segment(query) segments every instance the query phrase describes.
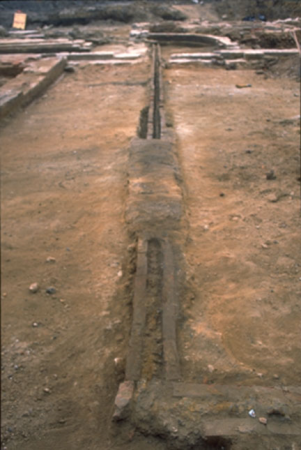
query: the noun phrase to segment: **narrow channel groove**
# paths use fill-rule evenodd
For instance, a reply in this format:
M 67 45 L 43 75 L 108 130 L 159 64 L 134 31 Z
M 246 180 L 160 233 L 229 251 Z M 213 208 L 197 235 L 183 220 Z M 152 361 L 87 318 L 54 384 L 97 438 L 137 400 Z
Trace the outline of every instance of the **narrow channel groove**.
M 172 240 L 169 236 L 173 229 L 178 227 L 180 205 L 182 199 L 175 174 L 179 171 L 169 133 L 164 134 L 164 121 L 160 45 L 154 44 L 152 50 L 152 78 L 150 88 L 150 104 L 141 111 L 138 132 L 139 139 L 133 141 L 130 149 L 129 172 L 129 196 L 127 212 L 127 219 L 134 233 L 138 236 L 137 269 L 134 286 L 133 307 L 133 320 L 126 367 L 126 380 L 137 381 L 144 379 L 149 381 L 153 379 L 180 380 L 180 371 L 176 337 L 176 325 L 178 310 L 176 302 L 174 258 Z
M 160 103 L 161 95 L 160 97 L 161 83 L 160 70 L 159 47 L 157 43 L 154 47 L 154 62 L 153 60 L 154 68 L 154 97 L 153 116 L 154 114 L 153 121 L 153 139 L 161 139 L 161 124 L 160 107 Z
M 164 271 L 162 295 L 163 307 L 163 340 L 164 356 L 165 376 L 166 380 L 173 381 L 179 380 L 180 376 L 180 367 L 177 346 L 176 323 L 178 312 L 178 307 L 177 296 L 175 286 L 175 276 L 174 257 L 171 243 L 169 241 L 165 241 L 163 246 L 164 252 Z

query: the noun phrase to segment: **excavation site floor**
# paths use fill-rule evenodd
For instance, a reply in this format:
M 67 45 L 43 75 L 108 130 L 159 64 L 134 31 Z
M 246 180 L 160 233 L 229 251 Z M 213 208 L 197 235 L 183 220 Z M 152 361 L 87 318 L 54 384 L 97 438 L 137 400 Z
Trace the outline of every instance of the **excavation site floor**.
M 179 47 L 150 47 L 147 57 L 132 64 L 79 64 L 73 71 L 65 72 L 40 98 L 2 122 L 0 132 L 1 145 L 2 349 L 2 450 L 111 450 L 192 449 L 274 450 L 301 449 L 300 376 L 301 371 L 300 306 L 301 282 L 300 231 L 300 86 L 294 79 L 270 77 L 257 70 L 232 70 L 195 63 L 171 65 L 169 58 Z
M 111 422 L 112 408 L 118 379 L 115 375 L 114 358 L 124 356 L 130 327 L 129 266 L 131 243 L 124 221 L 124 204 L 127 193 L 127 166 L 129 142 L 136 132 L 140 112 L 146 101 L 145 87 L 140 86 L 149 79 L 149 66 L 136 66 L 130 67 L 86 67 L 75 74 L 67 75 L 41 98 L 15 117 L 1 130 L 2 262 L 2 395 L 4 442 L 9 449 L 87 448 L 108 448 L 107 424 Z M 28 288 L 33 283 L 39 283 L 39 291 L 33 295 Z M 48 287 L 56 288 L 54 294 L 45 293 Z
M 180 333 L 185 379 L 211 382 L 268 385 L 277 384 L 297 384 L 300 373 L 300 306 L 298 301 L 301 292 L 300 275 L 300 228 L 299 145 L 299 125 L 286 119 L 298 116 L 299 100 L 298 85 L 287 80 L 266 80 L 250 71 L 231 71 L 190 68 L 171 68 L 164 73 L 168 96 L 167 107 L 174 117 L 179 153 L 186 190 L 185 201 L 189 225 L 189 235 L 185 249 L 185 256 L 188 267 L 187 278 L 189 286 L 184 303 L 186 320 Z M 267 179 L 270 171 L 274 171 L 274 179 Z M 239 89 L 237 85 L 252 86 Z

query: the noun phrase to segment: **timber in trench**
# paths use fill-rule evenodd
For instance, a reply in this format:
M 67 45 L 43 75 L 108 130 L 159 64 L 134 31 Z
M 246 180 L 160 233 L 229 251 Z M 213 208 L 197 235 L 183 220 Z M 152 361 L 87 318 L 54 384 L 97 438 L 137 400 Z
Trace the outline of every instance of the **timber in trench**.
M 136 382 L 142 379 L 162 378 L 169 380 L 176 380 L 180 378 L 176 338 L 177 299 L 175 285 L 174 249 L 171 235 L 180 228 L 182 213 L 182 192 L 179 184 L 180 174 L 178 162 L 174 149 L 173 136 L 166 128 L 163 110 L 162 82 L 160 66 L 160 47 L 154 44 L 153 55 L 152 80 L 148 113 L 146 139 L 134 139 L 130 148 L 129 165 L 129 194 L 126 212 L 126 219 L 130 229 L 138 237 L 137 268 L 134 289 L 132 328 L 126 367 L 126 381 Z

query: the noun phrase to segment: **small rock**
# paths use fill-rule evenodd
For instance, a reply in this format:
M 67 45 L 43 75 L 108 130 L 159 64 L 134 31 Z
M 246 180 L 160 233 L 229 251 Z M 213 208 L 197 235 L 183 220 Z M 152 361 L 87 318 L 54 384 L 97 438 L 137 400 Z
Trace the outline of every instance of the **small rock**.
M 237 87 L 235 88 L 241 89 L 246 88 L 250 88 L 253 86 L 250 84 L 245 84 L 243 85 L 239 84 L 234 85 Z
M 279 198 L 279 196 L 275 194 L 271 194 L 267 196 L 267 200 L 270 202 L 274 203 L 278 202 Z
M 248 413 L 250 417 L 255 418 L 256 418 L 256 414 L 254 410 L 255 409 L 251 409 Z
M 224 192 L 220 193 L 220 197 L 224 197 L 226 195 L 223 193 Z
M 32 325 L 32 327 L 38 327 L 38 323 L 34 322 Z
M 132 398 L 134 391 L 134 382 L 132 381 L 125 381 L 119 385 L 119 389 L 117 395 L 115 399 L 115 411 L 113 417 L 114 420 L 121 420 L 126 418 L 130 412 L 130 406 Z
M 277 178 L 275 174 L 274 170 L 269 170 L 271 171 L 266 174 L 266 179 L 269 180 L 275 180 Z
M 260 423 L 264 425 L 267 425 L 267 419 L 264 417 L 260 417 L 259 420 Z
M 117 273 L 118 277 L 122 277 L 123 273 L 121 270 Z
M 71 66 L 69 65 L 65 67 L 64 70 L 65 72 L 70 73 L 74 73 L 76 71 L 74 66 Z
M 53 287 L 49 287 L 46 289 L 46 293 L 50 295 L 54 294 L 56 293 L 56 289 Z
M 253 151 L 249 149 L 248 149 L 244 151 L 246 152 L 245 153 L 249 154 L 253 153 Z
M 125 371 L 125 359 L 123 358 L 118 357 L 114 359 L 115 370 L 115 374 L 119 380 L 124 379 Z
M 261 247 L 264 249 L 267 249 L 268 247 L 268 245 L 267 245 L 263 243 L 262 245 L 261 243 Z
M 49 388 L 44 388 L 43 391 L 48 394 L 52 393 L 51 392 Z
M 214 366 L 213 366 L 209 364 L 208 367 L 209 372 L 211 373 L 215 370 Z
M 29 286 L 29 290 L 31 293 L 35 293 L 38 292 L 39 288 L 39 287 L 38 283 L 33 283 Z
M 48 258 L 47 256 L 46 262 L 49 263 L 55 263 L 56 261 L 57 260 L 53 257 L 49 256 Z

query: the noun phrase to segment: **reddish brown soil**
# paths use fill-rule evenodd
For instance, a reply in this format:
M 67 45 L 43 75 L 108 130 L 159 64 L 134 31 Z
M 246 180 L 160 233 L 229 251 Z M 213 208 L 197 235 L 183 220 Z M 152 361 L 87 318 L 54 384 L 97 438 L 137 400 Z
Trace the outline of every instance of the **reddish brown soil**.
M 2 404 L 3 448 L 31 450 L 62 449 L 111 449 L 111 420 L 113 404 L 121 374 L 115 374 L 114 357 L 124 357 L 130 326 L 129 253 L 126 248 L 131 244 L 124 221 L 124 204 L 127 193 L 127 152 L 130 140 L 136 133 L 140 110 L 146 105 L 146 91 L 140 84 L 148 79 L 150 70 L 147 64 L 133 66 L 100 68 L 89 66 L 65 77 L 48 91 L 44 96 L 8 122 L 1 130 L 2 261 Z M 36 294 L 30 293 L 28 287 L 36 281 L 40 287 Z M 52 286 L 57 290 L 53 295 L 46 294 L 45 289 Z M 49 256 L 55 258 L 55 262 L 45 262 Z M 138 85 L 125 85 L 129 81 Z M 147 441 L 142 445 L 148 449 Z
M 299 112 L 299 85 L 295 81 L 264 79 L 251 71 L 224 71 L 191 67 L 175 67 L 165 71 L 168 90 L 168 107 L 174 117 L 181 163 L 186 186 L 186 205 L 190 228 L 185 252 L 188 265 L 187 278 L 191 288 L 187 295 L 186 313 L 188 317 L 181 335 L 182 352 L 186 378 L 196 381 L 272 385 L 297 385 L 300 380 L 301 365 L 300 326 L 301 263 L 300 252 L 300 181 L 299 122 L 296 118 Z M 270 181 L 266 176 L 273 169 L 276 177 Z M 235 85 L 249 85 L 253 87 L 239 89 Z
M 41 98 L 6 123 L 1 129 L 2 261 L 2 446 L 8 450 L 93 449 L 164 449 L 165 443 L 135 435 L 134 431 L 126 427 L 116 429 L 111 421 L 114 398 L 123 372 L 114 368 L 114 358 L 125 356 L 130 329 L 133 264 L 132 236 L 128 235 L 124 214 L 127 195 L 127 166 L 129 141 L 136 133 L 140 111 L 147 103 L 146 83 L 150 75 L 150 64 L 144 63 L 131 66 L 78 68 L 75 74 L 66 75 Z M 165 70 L 168 116 L 172 118 L 178 138 L 178 149 L 185 185 L 185 205 L 189 228 L 185 254 L 187 265 L 187 294 L 181 301 L 185 320 L 179 337 L 183 374 L 186 381 L 275 385 L 298 384 L 300 377 L 300 307 L 301 279 L 300 239 L 299 126 L 294 117 L 299 114 L 299 85 L 293 80 L 265 79 L 251 71 L 229 71 L 193 67 L 173 67 Z M 39 283 L 39 292 L 29 293 L 29 285 Z M 277 178 L 268 181 L 266 174 L 273 169 Z M 238 89 L 236 85 L 252 84 L 252 88 Z M 57 291 L 51 295 L 45 292 L 49 286 Z M 48 257 L 54 257 L 56 262 L 47 262 Z

